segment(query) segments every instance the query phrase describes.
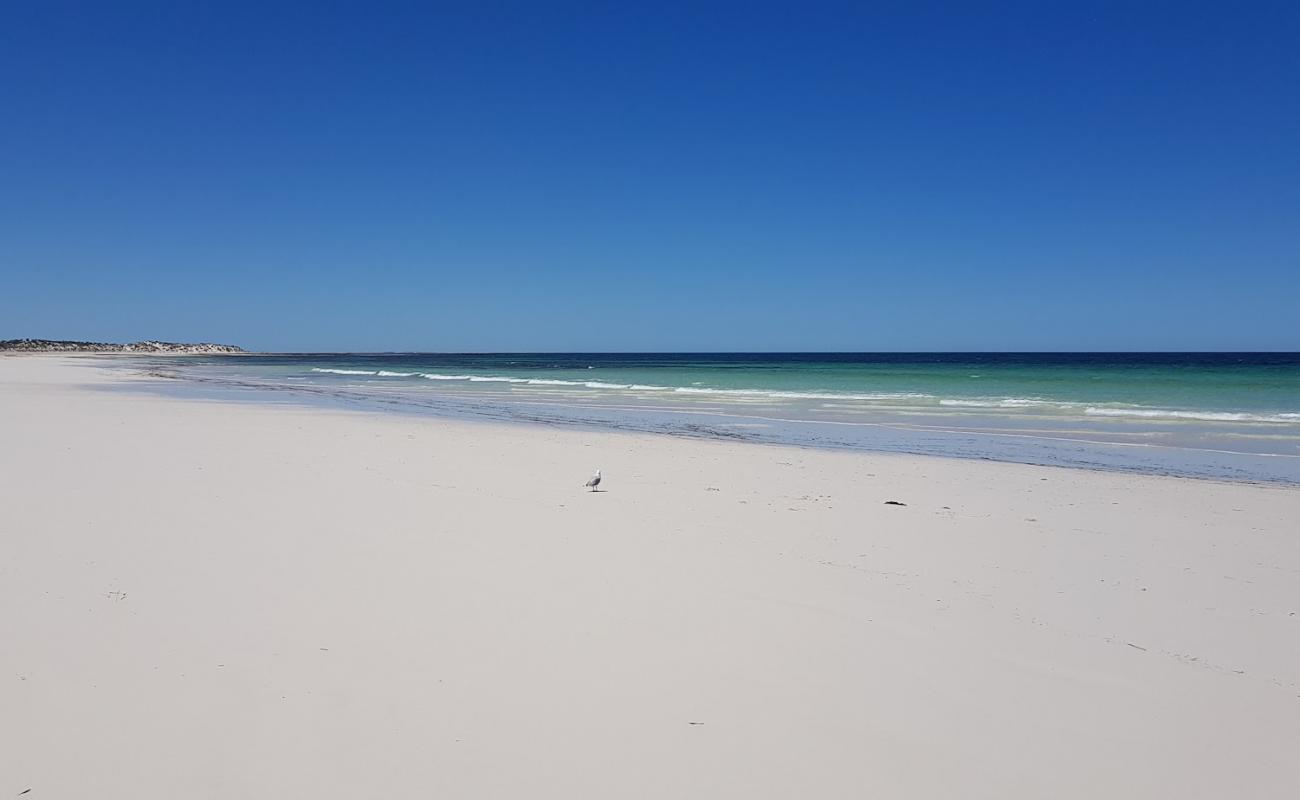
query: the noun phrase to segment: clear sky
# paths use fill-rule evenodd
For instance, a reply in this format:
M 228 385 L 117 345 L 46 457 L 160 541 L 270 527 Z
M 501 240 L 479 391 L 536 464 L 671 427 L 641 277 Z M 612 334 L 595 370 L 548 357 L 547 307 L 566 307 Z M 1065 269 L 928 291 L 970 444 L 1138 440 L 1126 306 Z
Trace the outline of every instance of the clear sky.
M 213 340 L 275 350 L 1300 350 L 1300 3 L 727 3 L 354 3 L 0 2 L 0 337 Z

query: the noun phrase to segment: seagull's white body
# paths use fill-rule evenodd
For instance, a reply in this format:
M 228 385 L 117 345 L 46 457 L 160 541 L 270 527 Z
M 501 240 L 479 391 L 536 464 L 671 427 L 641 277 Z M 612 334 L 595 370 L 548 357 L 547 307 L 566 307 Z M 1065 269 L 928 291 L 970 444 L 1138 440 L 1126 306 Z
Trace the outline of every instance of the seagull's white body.
M 602 479 L 601 472 L 598 468 L 593 477 L 584 484 L 585 487 L 589 487 L 593 492 L 596 491 Z

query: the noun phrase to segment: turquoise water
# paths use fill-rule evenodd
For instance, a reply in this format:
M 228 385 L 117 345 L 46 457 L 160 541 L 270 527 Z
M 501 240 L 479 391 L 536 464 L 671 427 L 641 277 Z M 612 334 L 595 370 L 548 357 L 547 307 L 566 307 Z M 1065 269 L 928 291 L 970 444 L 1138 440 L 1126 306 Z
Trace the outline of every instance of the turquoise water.
M 913 452 L 1261 480 L 1300 481 L 1300 354 L 306 354 L 165 359 L 160 362 L 175 374 L 215 387 L 273 390 L 394 410 L 613 427 L 820 446 Z

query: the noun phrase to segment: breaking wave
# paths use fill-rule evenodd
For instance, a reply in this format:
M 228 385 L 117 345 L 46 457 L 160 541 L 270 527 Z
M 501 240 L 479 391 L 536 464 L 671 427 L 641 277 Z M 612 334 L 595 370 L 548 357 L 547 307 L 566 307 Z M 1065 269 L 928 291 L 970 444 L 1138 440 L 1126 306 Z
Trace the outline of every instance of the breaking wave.
M 890 392 L 868 393 L 763 389 L 719 388 L 698 385 L 672 386 L 494 375 L 449 374 L 409 371 L 371 370 L 312 367 L 311 372 L 350 376 L 368 376 L 388 378 L 422 378 L 433 381 L 500 384 L 543 387 L 567 387 L 714 398 L 753 401 L 821 401 L 874 403 L 886 409 L 919 411 L 945 409 L 951 411 L 1013 411 L 1066 416 L 1161 421 L 1240 422 L 1249 423 L 1300 424 L 1300 413 L 1257 413 L 1230 411 L 1192 410 L 1116 405 L 1111 406 L 1033 397 L 942 397 L 920 392 Z
M 1188 420 L 1218 422 L 1300 423 L 1300 413 L 1259 414 L 1242 412 L 1190 411 L 1166 409 L 1130 408 L 1110 408 L 1088 407 L 1083 412 L 1090 416 L 1151 419 Z
M 314 372 L 347 375 L 364 375 L 373 376 L 379 374 L 375 371 L 326 368 L 310 368 Z
M 1028 408 L 1044 406 L 1057 406 L 1061 404 L 1038 398 L 1011 398 L 956 399 L 939 399 L 940 406 L 980 408 Z

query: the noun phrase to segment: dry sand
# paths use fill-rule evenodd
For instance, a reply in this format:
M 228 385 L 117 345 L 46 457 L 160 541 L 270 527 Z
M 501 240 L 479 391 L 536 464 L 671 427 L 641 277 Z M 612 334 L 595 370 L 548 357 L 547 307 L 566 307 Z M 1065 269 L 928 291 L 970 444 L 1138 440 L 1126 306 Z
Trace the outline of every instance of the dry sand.
M 1293 489 L 916 457 L 835 453 L 769 446 L 174 399 L 105 389 L 118 380 L 88 358 L 0 357 L 0 797 L 51 798 L 1023 798 L 1287 798 L 1300 793 L 1300 491 Z M 580 487 L 596 466 L 608 491 L 590 494 Z

